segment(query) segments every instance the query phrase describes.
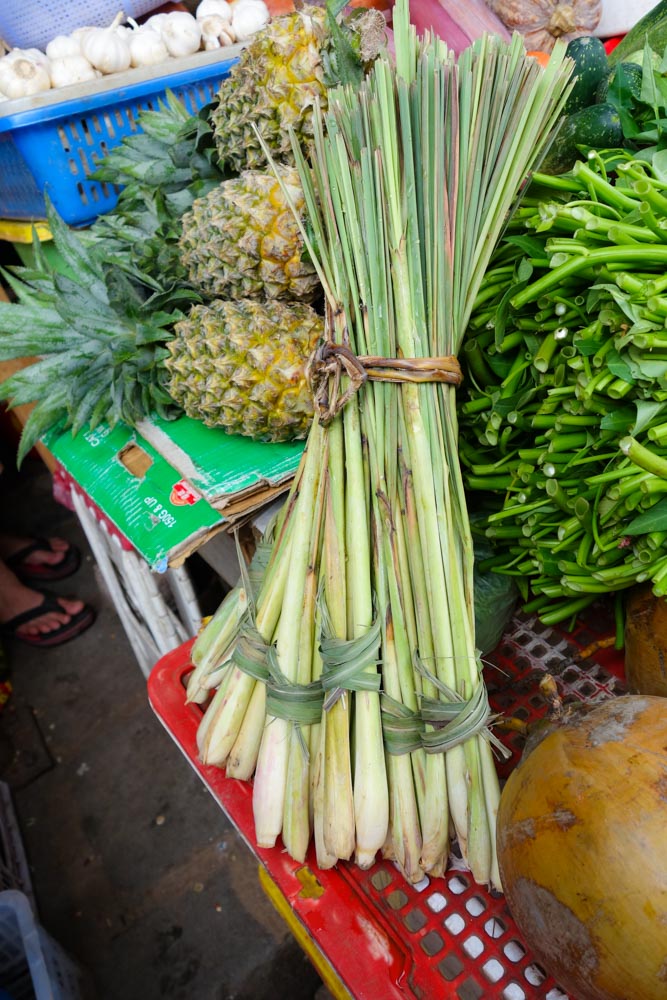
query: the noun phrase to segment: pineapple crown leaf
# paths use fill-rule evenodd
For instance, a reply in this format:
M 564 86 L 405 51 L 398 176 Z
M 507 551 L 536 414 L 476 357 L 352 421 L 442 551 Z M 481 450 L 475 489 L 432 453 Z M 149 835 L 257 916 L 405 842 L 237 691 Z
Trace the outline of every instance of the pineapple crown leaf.
M 56 248 L 67 270 L 74 274 L 82 286 L 86 288 L 90 295 L 104 302 L 107 298 L 105 286 L 98 269 L 87 252 L 83 243 L 61 219 L 46 193 L 45 198 L 47 210 L 47 218 Z M 53 271 L 55 278 L 58 272 Z
M 353 10 L 342 18 L 338 15 L 348 6 L 348 0 L 326 0 L 325 8 L 330 42 L 322 49 L 322 61 L 325 85 L 329 88 L 342 84 L 357 86 L 362 82 L 369 64 L 373 62 L 386 45 L 386 22 L 381 12 L 372 8 L 361 8 Z
M 44 433 L 62 418 L 65 412 L 64 391 L 58 395 L 58 399 L 52 392 L 50 399 L 40 402 L 31 412 L 23 428 L 17 452 L 17 467 L 21 465 L 23 460 Z
M 40 292 L 40 289 L 34 287 L 34 281 L 39 280 L 34 278 L 30 282 L 21 272 L 22 268 L 14 267 L 9 269 L 0 268 L 0 274 L 7 285 L 12 289 L 19 300 L 23 303 L 27 304 L 40 301 L 45 302 L 49 300 L 49 293 L 48 282 L 45 290 Z M 10 306 L 14 303 L 6 303 L 0 302 L 0 305 Z
M 332 0 L 326 7 L 327 22 L 331 41 L 331 49 L 323 49 L 322 56 L 325 84 L 329 87 L 347 83 L 357 86 L 363 81 L 364 72 L 362 63 L 351 42 L 348 34 L 340 25 L 337 20 L 337 15 L 345 5 L 341 0 Z
M 72 401 L 69 408 L 73 436 L 77 434 L 90 420 L 95 408 L 106 395 L 107 391 L 106 386 L 103 385 L 84 394 L 80 400 Z
M 41 334 L 46 338 L 62 333 L 62 319 L 57 310 L 50 305 L 40 305 L 28 299 L 28 301 L 13 303 L 0 302 L 0 359 L 4 360 L 18 356 L 12 352 L 14 344 L 22 344 L 25 337 L 33 336 L 38 344 Z M 34 353 L 42 353 L 40 349 Z
M 114 422 L 111 412 L 111 401 L 109 392 L 106 386 L 105 391 L 94 407 L 89 419 L 89 425 L 91 429 L 95 429 L 106 417 L 109 423 L 113 426 Z

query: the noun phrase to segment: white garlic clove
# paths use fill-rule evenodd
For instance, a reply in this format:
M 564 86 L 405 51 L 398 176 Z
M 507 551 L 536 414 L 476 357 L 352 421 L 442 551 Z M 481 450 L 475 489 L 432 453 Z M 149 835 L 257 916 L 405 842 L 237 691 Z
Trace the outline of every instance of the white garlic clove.
M 50 40 L 46 47 L 46 54 L 49 59 L 64 58 L 68 56 L 79 55 L 81 51 L 79 37 L 71 35 L 59 35 Z
M 198 21 L 190 14 L 186 12 L 177 11 L 168 14 L 166 20 L 161 27 L 161 35 L 170 54 L 175 57 L 183 57 L 194 53 L 199 50 L 201 42 L 201 27 Z
M 156 31 L 143 27 L 133 31 L 129 42 L 132 67 L 156 65 L 170 59 L 170 54 L 161 35 Z
M 246 41 L 263 28 L 270 21 L 270 12 L 263 0 L 236 0 L 232 9 L 232 28 L 238 41 Z
M 237 40 L 231 25 L 220 31 L 219 40 L 222 47 L 228 46 L 234 44 Z
M 123 71 L 130 67 L 131 61 L 129 45 L 125 38 L 118 35 L 115 29 L 118 25 L 114 25 L 109 28 L 101 28 L 93 29 L 83 36 L 81 44 L 82 53 L 94 68 L 105 74 L 110 74 Z
M 206 50 L 216 49 L 221 47 L 220 34 L 227 26 L 227 22 L 222 18 L 216 15 L 210 15 L 200 21 L 201 29 L 202 47 Z
M 50 72 L 51 85 L 54 89 L 88 81 L 96 78 L 94 68 L 81 53 L 72 55 L 51 59 Z
M 24 57 L 19 57 L 10 61 L 9 66 L 5 66 L 0 77 L 0 86 L 5 94 L 10 100 L 33 95 L 50 89 L 51 85 L 48 71 L 45 66 Z M 0 62 L 5 62 L 6 56 Z
M 196 9 L 195 15 L 197 20 L 202 21 L 209 17 L 214 16 L 220 17 L 228 23 L 230 23 L 232 18 L 232 9 L 230 4 L 225 0 L 201 0 Z
M 160 33 L 162 27 L 168 16 L 166 13 L 154 14 L 143 23 L 142 27 L 146 29 L 155 31 Z

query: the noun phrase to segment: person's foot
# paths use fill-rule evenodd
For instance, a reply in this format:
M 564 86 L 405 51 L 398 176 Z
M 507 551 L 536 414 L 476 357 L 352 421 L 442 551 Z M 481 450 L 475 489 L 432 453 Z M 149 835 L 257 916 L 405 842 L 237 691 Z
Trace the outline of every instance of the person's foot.
M 94 615 L 91 609 L 86 610 L 82 600 L 56 597 L 47 597 L 41 592 L 22 583 L 13 571 L 0 558 L 0 629 L 13 637 L 35 644 L 48 644 L 51 636 L 55 644 L 72 637 L 93 621 Z
M 67 578 L 78 570 L 81 560 L 81 554 L 77 546 L 59 537 L 45 538 L 41 537 L 25 538 L 20 536 L 0 535 L 0 557 L 26 587 L 41 590 L 43 584 Z
M 50 548 L 38 548 L 27 553 L 21 562 L 27 566 L 45 565 L 56 566 L 63 562 L 71 543 L 58 537 L 49 537 L 47 541 Z M 6 561 L 10 560 L 14 555 L 31 546 L 34 540 L 28 537 L 0 535 L 0 558 Z
M 22 584 L 7 567 L 0 563 L 0 628 L 18 616 L 39 608 L 44 602 L 44 595 Z M 81 600 L 59 597 L 54 600 L 59 610 L 48 609 L 16 627 L 14 634 L 17 638 L 53 634 L 64 625 L 69 624 L 73 617 L 83 610 L 84 604 Z

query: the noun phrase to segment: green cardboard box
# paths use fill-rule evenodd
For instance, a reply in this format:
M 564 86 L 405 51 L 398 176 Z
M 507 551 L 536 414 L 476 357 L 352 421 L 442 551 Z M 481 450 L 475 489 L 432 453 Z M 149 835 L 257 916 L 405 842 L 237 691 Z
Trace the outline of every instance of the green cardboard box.
M 244 436 L 227 434 L 221 429 L 209 428 L 199 421 L 184 416 L 175 421 L 165 421 L 158 418 L 142 422 L 139 428 L 143 437 L 206 498 L 213 507 L 224 513 L 228 520 L 245 517 L 274 498 L 288 488 L 297 469 L 304 447 L 304 442 L 266 443 L 252 440 Z
M 304 443 L 263 444 L 232 436 L 184 417 L 176 421 L 142 422 L 141 433 L 120 423 L 113 428 L 104 423 L 73 436 L 69 431 L 51 431 L 43 438 L 46 445 L 74 481 L 157 572 L 178 565 L 217 531 L 231 527 L 287 489 L 297 468 Z

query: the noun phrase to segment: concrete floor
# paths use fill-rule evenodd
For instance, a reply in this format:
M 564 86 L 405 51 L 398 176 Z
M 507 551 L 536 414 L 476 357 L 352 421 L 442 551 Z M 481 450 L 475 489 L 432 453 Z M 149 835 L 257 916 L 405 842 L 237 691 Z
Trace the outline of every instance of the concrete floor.
M 16 642 L 5 643 L 12 670 L 13 696 L 0 714 L 0 778 L 10 785 L 30 868 L 42 925 L 90 974 L 98 1000 L 282 1000 L 309 1000 L 327 995 L 318 976 L 259 887 L 254 856 L 219 809 L 150 710 L 143 679 L 110 600 L 105 595 L 77 518 L 51 498 L 51 479 L 39 460 L 28 460 L 18 476 L 8 465 L 0 481 L 0 522 L 3 531 L 64 536 L 80 545 L 85 561 L 75 577 L 50 586 L 58 594 L 76 594 L 95 606 L 99 615 L 92 629 L 68 644 L 44 652 Z

